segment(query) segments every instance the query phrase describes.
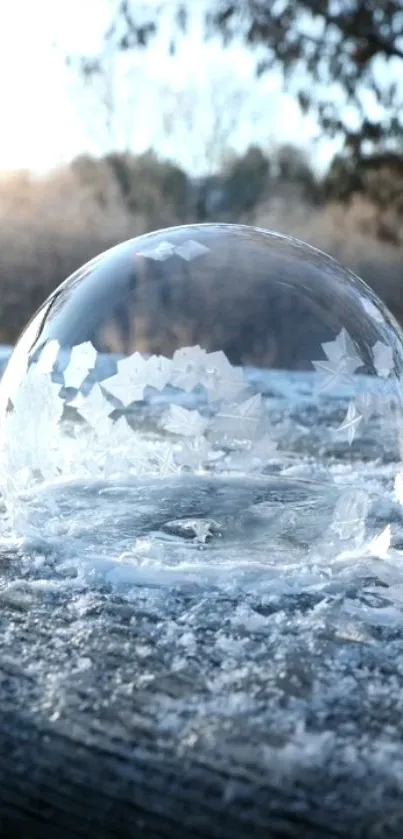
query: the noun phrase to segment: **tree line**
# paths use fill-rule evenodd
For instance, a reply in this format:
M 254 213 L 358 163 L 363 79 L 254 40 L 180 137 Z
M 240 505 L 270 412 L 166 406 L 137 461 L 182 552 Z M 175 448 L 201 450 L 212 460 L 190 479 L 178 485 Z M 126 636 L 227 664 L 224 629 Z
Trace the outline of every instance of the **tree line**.
M 218 214 L 250 213 L 275 182 L 296 180 L 305 200 L 320 202 L 334 200 L 349 203 L 364 195 L 375 209 L 371 233 L 384 240 L 401 244 L 403 221 L 403 9 L 401 0 L 234 0 L 205 0 L 201 5 L 189 0 L 162 0 L 156 5 L 139 0 L 111 0 L 109 21 L 99 51 L 90 55 L 68 55 L 67 60 L 84 88 L 91 88 L 93 105 L 103 105 L 103 119 L 110 129 L 133 111 L 132 96 L 139 84 L 137 75 L 125 80 L 125 99 L 120 98 L 113 86 L 113 76 L 123 56 L 126 63 L 149 50 L 164 29 L 170 34 L 163 48 L 173 55 L 190 36 L 195 17 L 201 17 L 205 42 L 219 39 L 224 53 L 232 44 L 242 45 L 254 60 L 257 78 L 280 72 L 284 87 L 298 104 L 302 113 L 316 120 L 319 140 L 338 140 L 339 150 L 326 175 L 319 184 L 305 155 L 298 149 L 285 145 L 274 156 L 253 145 L 241 156 L 228 162 L 225 171 L 213 172 L 200 186 L 197 209 L 200 218 Z M 231 145 L 234 128 L 240 120 L 249 120 L 253 131 L 253 85 L 247 90 L 230 89 L 231 81 L 216 77 L 208 94 L 213 101 L 213 136 L 204 137 L 204 145 L 209 148 L 209 162 L 222 158 Z M 191 121 L 190 144 L 194 143 L 205 117 L 195 125 L 198 90 L 186 90 L 186 83 L 183 90 L 175 93 L 175 107 L 164 114 L 165 123 L 183 129 Z M 176 184 L 182 204 L 185 190 L 183 173 L 175 172 Z M 116 165 L 116 175 L 127 179 L 120 155 Z M 96 126 L 97 133 L 102 134 L 100 117 Z M 165 89 L 163 100 L 173 99 Z
M 220 169 L 204 177 L 192 177 L 176 164 L 160 158 L 152 151 L 137 156 L 129 153 L 110 153 L 98 158 L 83 154 L 67 165 L 40 177 L 26 172 L 16 172 L 0 179 L 0 342 L 13 342 L 35 309 L 55 287 L 89 259 L 119 242 L 157 228 L 198 221 L 234 221 L 252 224 L 296 236 L 334 255 L 368 281 L 402 321 L 403 265 L 400 228 L 393 213 L 389 217 L 377 201 L 372 203 L 362 186 L 371 172 L 346 169 L 346 189 L 342 193 L 342 176 L 332 167 L 325 177 L 319 178 L 305 153 L 297 147 L 286 145 L 268 151 L 255 146 L 226 160 Z M 397 190 L 398 171 L 393 175 L 389 159 L 374 159 L 373 177 L 385 178 L 385 189 Z M 355 193 L 347 186 L 352 175 L 356 180 Z
M 129 214 L 144 214 L 151 228 L 160 223 L 163 206 L 178 223 L 213 221 L 254 221 L 257 209 L 279 197 L 291 197 L 313 207 L 325 206 L 330 202 L 338 202 L 348 207 L 360 197 L 374 210 L 367 224 L 367 233 L 380 240 L 400 246 L 403 240 L 403 156 L 393 152 L 375 153 L 358 162 L 344 156 L 336 156 L 327 172 L 319 177 L 306 152 L 297 146 L 287 143 L 268 151 L 252 144 L 244 153 L 231 156 L 217 172 L 196 178 L 191 176 L 175 163 L 160 158 L 151 150 L 139 155 L 128 152 L 109 153 L 98 159 L 83 154 L 72 161 L 71 168 L 81 186 L 90 189 L 100 207 L 105 206 L 113 183 L 120 201 Z

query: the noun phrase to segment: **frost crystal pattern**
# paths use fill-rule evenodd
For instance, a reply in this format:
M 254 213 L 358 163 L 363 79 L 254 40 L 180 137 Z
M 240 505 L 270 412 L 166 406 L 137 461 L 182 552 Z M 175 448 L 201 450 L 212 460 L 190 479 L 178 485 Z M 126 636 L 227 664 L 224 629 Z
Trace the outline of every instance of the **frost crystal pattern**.
M 255 502 L 230 525 L 241 533 L 245 520 L 255 533 L 282 534 L 284 554 L 327 539 L 346 554 L 365 540 L 366 550 L 378 558 L 387 554 L 395 536 L 381 497 L 375 498 L 371 473 L 384 463 L 383 483 L 394 481 L 394 505 L 403 505 L 403 340 L 398 328 L 376 295 L 354 276 L 325 255 L 293 239 L 243 225 L 205 224 L 165 229 L 122 243 L 84 266 L 44 302 L 20 338 L 0 385 L 0 450 L 3 487 L 19 498 L 30 488 L 51 493 L 66 482 L 98 488 L 106 481 L 124 487 L 128 484 L 165 494 L 173 484 L 179 497 L 167 537 L 177 528 L 194 538 L 201 552 L 216 541 L 215 515 L 204 518 L 206 495 L 214 507 L 216 487 L 226 481 L 223 495 L 250 490 Z M 197 487 L 200 517 L 181 508 L 186 486 Z M 322 527 L 315 514 L 320 507 Z
M 319 392 L 330 391 L 345 386 L 349 387 L 353 384 L 355 373 L 360 373 L 365 366 L 364 359 L 360 357 L 354 342 L 346 329 L 342 328 L 334 341 L 322 343 L 322 348 L 327 360 L 312 361 L 313 366 L 320 375 Z M 367 384 L 369 389 L 361 388 L 354 399 L 348 406 L 345 417 L 342 422 L 335 430 L 337 434 L 346 439 L 351 446 L 362 423 L 368 421 L 388 397 L 387 391 L 374 393 Z M 394 356 L 392 347 L 379 340 L 372 347 L 371 353 L 375 376 L 382 380 L 387 380 L 394 372 Z M 368 312 L 374 320 L 378 320 L 374 313 L 378 314 L 376 307 L 369 301 L 364 301 Z
M 201 243 L 194 240 L 190 239 L 178 246 L 168 241 L 161 242 L 157 246 L 151 245 L 138 252 L 138 255 L 150 259 L 163 262 L 173 256 L 176 255 L 186 261 L 190 261 L 209 252 L 209 248 Z
M 144 356 L 139 352 L 117 361 L 117 372 L 92 384 L 89 390 L 83 391 L 83 384 L 97 363 L 97 353 L 90 341 L 73 347 L 63 373 L 63 383 L 52 381 L 53 370 L 61 349 L 53 339 L 43 347 L 37 364 L 31 365 L 30 371 L 18 393 L 7 421 L 15 426 L 13 438 L 19 433 L 18 423 L 25 425 L 27 404 L 35 405 L 35 418 L 29 424 L 31 435 L 32 465 L 43 473 L 52 451 L 49 441 L 63 436 L 64 468 L 68 462 L 72 471 L 88 473 L 110 476 L 121 471 L 136 475 L 155 474 L 165 476 L 187 468 L 202 469 L 211 458 L 223 456 L 222 447 L 241 451 L 241 460 L 234 458 L 234 465 L 241 463 L 247 452 L 256 458 L 276 449 L 276 443 L 267 436 L 268 424 L 267 412 L 261 394 L 253 395 L 242 371 L 233 367 L 222 351 L 208 353 L 198 345 L 178 349 L 170 359 L 161 355 Z M 191 408 L 166 399 L 167 406 L 162 412 L 158 427 L 158 436 L 153 438 L 136 432 L 124 417 L 116 418 L 116 402 L 125 410 L 136 404 L 145 406 L 147 392 L 166 392 L 168 388 L 190 395 L 198 391 L 204 394 L 204 409 Z M 79 423 L 61 423 L 65 408 L 74 411 Z M 66 400 L 63 396 L 62 386 L 77 390 L 75 397 Z M 8 455 L 18 467 L 18 457 L 9 450 Z M 88 451 L 95 453 L 90 468 Z

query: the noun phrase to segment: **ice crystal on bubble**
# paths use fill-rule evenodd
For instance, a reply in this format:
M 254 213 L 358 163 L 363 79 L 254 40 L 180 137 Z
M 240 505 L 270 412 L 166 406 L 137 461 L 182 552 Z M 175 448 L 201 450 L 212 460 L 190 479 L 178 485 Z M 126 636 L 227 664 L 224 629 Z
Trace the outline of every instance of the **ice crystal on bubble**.
M 36 371 L 39 373 L 50 374 L 53 370 L 59 354 L 60 346 L 58 341 L 54 339 L 46 343 L 42 350 L 38 361 L 36 365 Z
M 150 542 L 166 545 L 165 521 L 200 522 L 200 531 L 192 533 L 207 554 L 215 550 L 216 530 L 212 536 L 206 523 L 216 519 L 230 539 L 243 538 L 244 522 L 274 554 L 279 544 L 281 556 L 305 558 L 311 542 L 327 551 L 327 543 L 348 556 L 351 545 L 369 545 L 383 557 L 389 552 L 388 531 L 382 531 L 389 513 L 382 491 L 373 492 L 372 475 L 384 461 L 383 481 L 392 483 L 403 456 L 403 340 L 392 318 L 373 293 L 336 262 L 295 240 L 239 225 L 205 225 L 165 229 L 119 245 L 78 271 L 36 314 L 16 347 L 1 384 L 2 463 L 7 476 L 3 483 L 19 502 L 15 487 L 80 479 L 98 500 L 98 483 L 107 481 L 110 497 L 130 489 L 124 503 L 129 512 L 118 538 L 137 540 L 138 531 L 151 533 Z M 170 533 L 172 557 L 185 531 L 178 524 Z M 158 512 L 149 526 L 138 518 L 142 508 Z M 398 476 L 395 483 L 395 509 L 403 498 Z M 219 561 L 228 556 L 223 535 Z
M 211 428 L 214 434 L 222 436 L 224 438 L 245 439 L 253 439 L 258 436 L 266 416 L 263 406 L 262 396 L 259 393 L 244 402 L 224 404 L 217 412 L 211 423 Z
M 175 458 L 178 465 L 191 469 L 200 470 L 209 459 L 212 454 L 211 446 L 208 441 L 204 436 L 200 436 L 192 438 L 182 446 L 180 450 L 176 453 Z
M 393 370 L 394 366 L 393 349 L 380 341 L 377 341 L 373 348 L 373 355 L 375 368 L 378 375 L 383 378 L 387 378 Z
M 164 422 L 165 429 L 175 434 L 187 436 L 201 436 L 208 426 L 208 419 L 204 417 L 196 410 L 189 410 L 177 405 L 171 405 L 167 416 Z
M 197 257 L 205 254 L 209 252 L 209 248 L 199 242 L 193 240 L 189 240 L 182 245 L 176 247 L 175 253 L 182 258 L 187 261 L 191 261 Z
M 175 459 L 174 452 L 171 446 L 167 444 L 164 444 L 159 446 L 150 456 L 149 463 L 151 473 L 156 473 L 163 477 L 178 473 L 177 472 L 177 465 Z
M 360 297 L 360 301 L 363 308 L 366 313 L 372 320 L 379 324 L 383 324 L 384 318 L 381 312 L 375 305 L 371 300 L 365 297 Z
M 231 365 L 223 350 L 206 354 L 205 363 L 202 373 L 201 382 L 205 388 L 209 398 L 211 401 L 222 400 L 226 400 L 230 401 L 237 398 L 241 393 L 247 389 L 247 384 L 242 371 L 238 370 Z
M 173 358 L 171 384 L 175 387 L 190 392 L 199 385 L 204 374 L 205 367 L 206 351 L 198 345 L 191 347 L 184 347 L 175 351 Z
M 358 538 L 364 533 L 365 521 L 368 513 L 370 501 L 367 493 L 363 490 L 351 489 L 347 489 L 341 496 L 335 507 L 334 515 L 331 530 L 339 536 L 339 538 L 345 541 Z
M 357 414 L 359 414 L 365 422 L 369 420 L 378 409 L 379 397 L 375 394 L 368 391 L 363 391 L 357 395 L 355 402 L 355 407 Z
M 58 442 L 58 426 L 63 414 L 64 406 L 63 402 L 59 397 L 60 383 L 55 383 L 48 374 L 40 373 L 36 370 L 35 365 L 31 365 L 21 386 L 14 397 L 12 410 L 8 418 L 10 433 L 5 447 L 6 461 L 10 469 L 20 473 L 22 479 L 27 467 L 33 470 L 39 470 L 44 477 L 56 475 L 59 467 L 52 451 Z
M 148 377 L 147 360 L 140 353 L 136 352 L 133 355 L 118 362 L 118 372 L 113 376 L 103 381 L 103 385 L 107 391 L 119 400 L 125 406 L 137 401 L 142 401 L 144 397 L 144 391 L 148 384 Z
M 368 546 L 367 551 L 370 555 L 380 559 L 386 559 L 388 556 L 391 544 L 391 525 L 389 524 L 375 537 L 371 541 Z
M 343 327 L 334 341 L 321 343 L 322 348 L 327 360 L 312 361 L 313 365 L 317 371 L 325 377 L 321 385 L 321 389 L 325 390 L 345 384 L 351 384 L 353 375 L 363 364 L 362 360 L 355 349 L 354 343 L 345 328 Z
M 151 245 L 138 252 L 138 255 L 150 259 L 163 262 L 176 254 L 184 260 L 189 262 L 197 257 L 208 253 L 210 249 L 205 245 L 200 242 L 191 239 L 186 241 L 176 247 L 172 242 L 164 241 L 155 246 Z
M 65 387 L 79 389 L 86 378 L 90 370 L 94 368 L 97 356 L 97 351 L 91 342 L 86 342 L 75 346 L 71 349 L 69 362 L 64 372 L 64 381 Z
M 158 261 L 164 261 L 173 255 L 175 251 L 174 245 L 169 242 L 165 241 L 160 243 L 156 246 L 151 245 L 145 248 L 138 252 L 138 255 L 141 256 Z
M 358 412 L 355 403 L 350 403 L 348 407 L 346 415 L 342 423 L 337 429 L 338 434 L 344 434 L 347 438 L 349 445 L 352 445 L 356 434 L 363 418 Z
M 153 355 L 146 361 L 147 377 L 148 385 L 159 391 L 162 391 L 170 381 L 172 373 L 172 361 L 164 356 L 160 355 Z
M 80 394 L 69 404 L 76 408 L 80 416 L 90 425 L 94 428 L 102 427 L 108 420 L 112 407 L 108 403 L 100 385 L 96 383 L 92 388 L 89 394 L 85 396 Z
M 354 366 L 354 370 L 355 370 L 362 365 L 362 361 L 356 350 L 354 342 L 344 326 L 334 341 L 322 343 L 322 348 L 327 357 L 330 361 L 342 363 L 342 362 L 347 361 Z

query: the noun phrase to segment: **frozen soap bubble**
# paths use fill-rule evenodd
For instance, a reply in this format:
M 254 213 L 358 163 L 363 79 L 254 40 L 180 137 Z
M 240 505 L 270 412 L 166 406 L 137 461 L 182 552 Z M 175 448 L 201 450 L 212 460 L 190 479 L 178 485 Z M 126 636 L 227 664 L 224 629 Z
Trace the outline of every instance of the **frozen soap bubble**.
M 18 341 L 1 383 L 1 472 L 3 493 L 11 515 L 33 521 L 41 528 L 49 521 L 97 521 L 92 538 L 116 543 L 128 551 L 144 536 L 196 542 L 224 552 L 226 540 L 237 538 L 259 547 L 261 559 L 282 551 L 289 556 L 304 555 L 320 544 L 340 551 L 378 539 L 384 550 L 387 539 L 384 505 L 385 487 L 398 473 L 401 453 L 403 344 L 399 327 L 377 297 L 359 278 L 319 251 L 293 238 L 242 225 L 206 224 L 161 230 L 120 244 L 89 262 L 63 283 L 41 307 Z

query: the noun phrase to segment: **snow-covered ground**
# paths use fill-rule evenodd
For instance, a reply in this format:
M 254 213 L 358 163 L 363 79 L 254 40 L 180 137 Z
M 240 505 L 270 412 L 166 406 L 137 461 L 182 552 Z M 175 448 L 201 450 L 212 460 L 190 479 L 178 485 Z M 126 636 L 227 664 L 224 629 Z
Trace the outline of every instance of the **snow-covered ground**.
M 222 470 L 194 477 L 141 478 L 125 482 L 89 480 L 44 489 L 25 501 L 31 514 L 14 527 L 4 515 L 0 541 L 1 556 L 0 601 L 8 616 L 3 637 L 10 658 L 31 678 L 30 713 L 57 728 L 73 727 L 82 699 L 107 708 L 110 719 L 121 720 L 131 714 L 129 697 L 146 702 L 159 736 L 185 758 L 195 749 L 231 763 L 251 764 L 264 780 L 291 790 L 319 772 L 330 813 L 339 785 L 344 782 L 356 820 L 380 819 L 379 812 L 402 801 L 403 752 L 403 519 L 395 492 L 396 457 L 387 439 L 380 440 L 376 423 L 351 447 L 348 441 L 331 451 L 318 445 L 330 414 L 344 414 L 349 394 L 333 394 L 320 408 L 316 405 L 310 375 L 247 371 L 270 403 L 273 424 L 287 460 L 272 451 L 264 476 L 229 474 Z M 340 485 L 351 488 L 350 504 L 355 516 L 348 539 L 340 540 L 335 520 Z M 360 509 L 368 518 L 368 539 L 362 542 L 358 521 Z M 332 483 L 323 482 L 323 456 L 331 460 Z

